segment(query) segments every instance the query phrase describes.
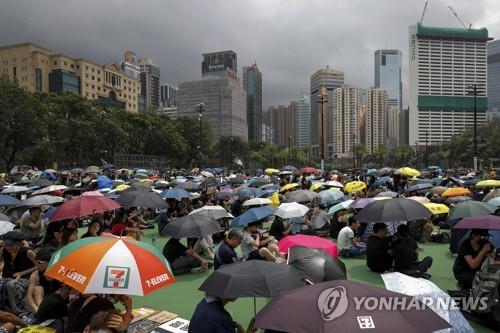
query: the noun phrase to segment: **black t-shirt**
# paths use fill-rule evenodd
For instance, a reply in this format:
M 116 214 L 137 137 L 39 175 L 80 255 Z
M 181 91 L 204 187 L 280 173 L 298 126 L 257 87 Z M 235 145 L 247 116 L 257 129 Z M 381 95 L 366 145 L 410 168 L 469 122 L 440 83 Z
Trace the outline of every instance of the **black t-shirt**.
M 43 298 L 43 300 L 39 307 L 36 317 L 37 321 L 40 323 L 50 319 L 61 319 L 64 317 L 68 316 L 68 308 L 67 303 L 58 293 L 53 293 Z
M 406 237 L 408 238 L 397 240 L 394 245 L 394 254 L 395 270 L 399 272 L 407 270 L 416 270 L 416 249 L 419 247 L 416 241 L 410 237 Z
M 268 234 L 274 237 L 279 241 L 280 240 L 284 237 L 283 232 L 286 230 L 282 219 L 278 218 L 276 218 L 273 222 L 271 226 Z
M 390 249 L 390 243 L 388 238 L 383 239 L 377 236 L 373 235 L 368 238 L 366 249 L 367 265 L 372 271 L 381 273 L 387 270 L 392 267 L 393 258 L 388 252 Z
M 30 249 L 22 246 L 15 258 L 13 259 L 11 254 L 4 248 L 2 254 L 4 264 L 2 272 L 2 278 L 13 278 L 13 274 L 17 272 L 21 272 L 34 267 L 35 265 L 30 259 L 27 254 Z M 24 278 L 29 278 L 30 273 L 22 277 Z
M 484 245 L 488 243 L 488 241 L 484 239 L 480 239 L 479 244 L 479 250 L 477 251 L 473 248 L 469 239 L 465 239 L 459 244 L 458 254 L 454 264 L 453 269 L 454 273 L 471 272 L 475 272 L 479 269 L 472 269 L 469 265 L 465 259 L 465 255 L 466 256 L 470 255 L 473 259 L 477 257 L 481 250 Z M 480 267 L 481 265 L 477 266 Z M 484 257 L 483 260 L 484 262 Z
M 89 296 L 85 297 L 81 297 L 70 304 L 68 314 L 69 312 L 69 319 L 68 332 L 83 332 L 85 328 L 90 322 L 93 315 L 100 311 L 109 311 L 114 309 L 114 305 L 109 299 L 100 297 L 96 297 L 90 301 L 82 308 L 87 298 L 93 296 Z
M 227 264 L 231 264 L 237 262 L 237 255 L 234 249 L 225 241 L 224 240 L 218 248 L 215 255 L 214 262 L 214 268 L 215 270 L 219 268 L 221 266 Z
M 167 261 L 171 263 L 175 261 L 178 257 L 186 256 L 187 247 L 182 244 L 181 244 L 179 239 L 171 238 L 170 239 L 165 245 L 163 249 L 163 254 L 167 260 Z

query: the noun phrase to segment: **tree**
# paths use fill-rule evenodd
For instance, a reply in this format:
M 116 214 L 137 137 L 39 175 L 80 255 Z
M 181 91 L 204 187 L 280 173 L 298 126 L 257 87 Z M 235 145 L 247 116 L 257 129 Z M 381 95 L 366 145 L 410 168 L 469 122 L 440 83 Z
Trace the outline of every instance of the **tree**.
M 362 165 L 363 158 L 365 157 L 366 153 L 366 149 L 365 145 L 361 144 L 357 144 L 355 148 L 356 154 L 355 159 L 356 157 L 356 166 L 359 167 Z
M 385 158 L 387 154 L 388 150 L 387 150 L 386 146 L 382 145 L 378 145 L 376 150 L 375 153 L 379 165 L 383 167 L 385 163 Z

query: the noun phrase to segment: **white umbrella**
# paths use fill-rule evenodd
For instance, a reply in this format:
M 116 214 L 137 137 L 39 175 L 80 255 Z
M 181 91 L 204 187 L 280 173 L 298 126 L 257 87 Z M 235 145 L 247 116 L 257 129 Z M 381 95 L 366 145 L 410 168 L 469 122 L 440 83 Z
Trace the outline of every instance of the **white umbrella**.
M 30 190 L 28 187 L 24 186 L 20 186 L 12 185 L 14 186 L 9 186 L 3 189 L 1 193 L 4 194 L 11 194 L 15 193 L 26 192 Z
M 63 185 L 51 185 L 38 190 L 37 190 L 32 193 L 32 195 L 36 195 L 48 193 L 55 191 L 68 189 L 67 188 L 67 186 Z
M 343 188 L 344 186 L 340 182 L 336 181 L 328 181 L 324 183 L 325 188 L 326 187 Z
M 247 200 L 243 203 L 243 206 L 247 207 L 248 206 L 252 206 L 267 205 L 272 204 L 272 201 L 270 199 L 266 198 L 255 198 Z
M 0 221 L 0 237 L 8 232 L 13 231 L 16 226 L 16 225 L 8 221 Z
M 427 203 L 431 202 L 430 201 L 428 198 L 419 196 L 413 196 L 405 198 L 408 199 L 413 200 L 422 204 Z
M 217 205 L 215 206 L 204 206 L 195 210 L 194 210 L 188 215 L 200 215 L 212 218 L 216 220 L 223 218 L 234 218 L 234 216 L 226 211 L 222 206 Z
M 210 172 L 206 171 L 202 171 L 201 174 L 203 176 L 207 178 L 214 177 L 214 175 Z
M 64 199 L 60 197 L 47 195 L 36 195 L 22 201 L 21 205 L 24 206 L 34 206 L 51 205 L 56 203 L 60 203 L 64 201 Z
M 290 203 L 284 203 L 280 205 L 274 214 L 284 219 L 292 218 L 297 217 L 302 217 L 310 210 L 307 206 L 294 202 Z

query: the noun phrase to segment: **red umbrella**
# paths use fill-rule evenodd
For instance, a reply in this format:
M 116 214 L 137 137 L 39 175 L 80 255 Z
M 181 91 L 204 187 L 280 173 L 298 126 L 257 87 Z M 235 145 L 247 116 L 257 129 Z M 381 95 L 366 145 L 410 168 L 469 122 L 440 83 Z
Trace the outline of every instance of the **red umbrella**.
M 311 174 L 316 172 L 316 169 L 312 167 L 305 167 L 299 170 L 301 174 Z
M 81 196 L 67 201 L 57 208 L 51 218 L 52 221 L 56 221 L 61 220 L 75 218 L 92 215 L 98 213 L 109 211 L 119 208 L 121 206 L 111 199 L 107 197 L 103 196 Z
M 287 236 L 282 239 L 278 242 L 278 247 L 281 252 L 288 252 L 289 248 L 296 246 L 300 246 L 312 249 L 322 249 L 329 254 L 334 257 L 338 256 L 338 250 L 336 245 L 331 240 L 322 238 L 315 236 L 298 234 L 293 236 Z

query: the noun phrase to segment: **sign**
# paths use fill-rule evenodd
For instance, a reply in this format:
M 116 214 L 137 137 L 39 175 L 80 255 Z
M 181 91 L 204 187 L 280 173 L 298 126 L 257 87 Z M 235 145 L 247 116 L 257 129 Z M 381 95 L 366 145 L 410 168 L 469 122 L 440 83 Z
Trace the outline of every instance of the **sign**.
M 104 288 L 124 289 L 128 288 L 130 269 L 131 268 L 125 267 L 106 266 L 106 269 L 104 281 Z

